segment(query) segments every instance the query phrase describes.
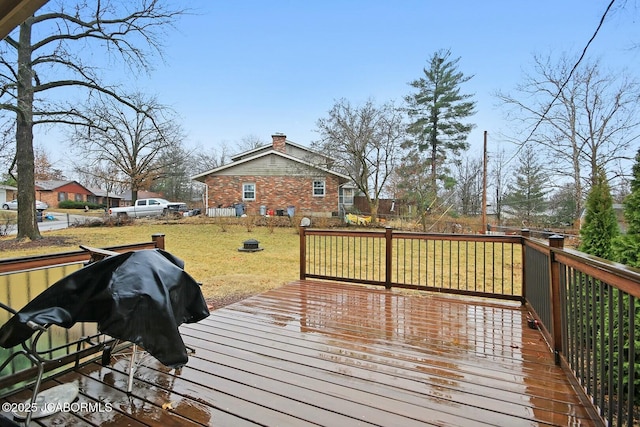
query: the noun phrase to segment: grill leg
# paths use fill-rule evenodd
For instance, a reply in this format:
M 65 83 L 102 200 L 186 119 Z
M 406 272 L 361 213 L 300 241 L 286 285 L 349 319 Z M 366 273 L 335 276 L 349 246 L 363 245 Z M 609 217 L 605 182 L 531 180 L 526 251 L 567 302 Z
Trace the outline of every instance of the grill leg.
M 133 378 L 135 369 L 137 346 L 136 344 L 133 344 L 132 354 L 131 357 L 129 369 L 129 374 L 127 392 L 129 394 L 133 393 L 132 392 L 133 382 Z

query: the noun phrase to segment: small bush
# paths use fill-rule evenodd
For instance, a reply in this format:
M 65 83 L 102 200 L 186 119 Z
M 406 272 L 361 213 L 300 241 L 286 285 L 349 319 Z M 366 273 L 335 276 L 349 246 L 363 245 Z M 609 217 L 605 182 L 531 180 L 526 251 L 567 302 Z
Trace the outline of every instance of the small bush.
M 16 217 L 13 215 L 0 214 L 0 236 L 7 236 L 15 229 L 16 225 Z

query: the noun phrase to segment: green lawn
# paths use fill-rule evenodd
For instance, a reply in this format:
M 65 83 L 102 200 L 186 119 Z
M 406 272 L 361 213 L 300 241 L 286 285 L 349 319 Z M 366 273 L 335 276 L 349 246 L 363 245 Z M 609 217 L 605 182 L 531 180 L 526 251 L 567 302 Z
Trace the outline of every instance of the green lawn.
M 101 247 L 150 241 L 153 234 L 160 233 L 165 235 L 166 250 L 186 261 L 185 270 L 203 284 L 203 293 L 208 297 L 235 294 L 244 295 L 253 294 L 277 287 L 297 279 L 299 272 L 299 237 L 296 228 L 292 227 L 248 227 L 241 225 L 224 225 L 210 221 L 182 221 L 176 222 L 140 221 L 133 225 L 113 227 L 81 227 L 43 233 L 44 240 L 40 242 L 28 242 L 22 245 L 6 244 L 14 240 L 6 237 L 0 240 L 3 244 L 1 258 L 76 250 L 80 244 Z M 248 238 L 258 240 L 263 251 L 251 253 L 237 251 Z

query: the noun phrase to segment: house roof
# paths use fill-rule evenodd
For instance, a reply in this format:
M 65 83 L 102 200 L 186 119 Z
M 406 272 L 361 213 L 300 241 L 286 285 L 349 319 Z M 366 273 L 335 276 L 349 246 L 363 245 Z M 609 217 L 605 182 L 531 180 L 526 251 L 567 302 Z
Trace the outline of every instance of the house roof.
M 18 26 L 48 1 L 46 0 L 6 0 L 0 3 L 0 39 L 4 39 L 14 28 Z
M 8 190 L 13 191 L 17 191 L 17 188 L 12 186 L 0 184 L 0 189 Z
M 328 174 L 336 176 L 345 180 L 351 180 L 348 176 L 319 166 L 305 161 L 298 158 L 273 149 L 269 150 L 241 160 L 232 162 L 230 163 L 199 174 L 191 177 L 190 179 L 203 182 L 205 177 L 236 166 L 253 161 L 260 158 L 270 155 L 275 155 L 281 157 L 308 167 L 316 169 Z M 265 149 L 262 147 L 254 151 L 259 151 Z M 238 155 L 234 158 L 240 157 Z M 255 150 L 251 150 L 250 152 Z
M 114 199 L 120 199 L 123 197 L 121 196 L 113 194 L 115 193 L 110 193 L 105 190 L 102 189 L 97 187 L 86 187 L 87 189 L 93 193 L 93 195 L 100 197 L 108 197 Z
M 93 192 L 83 185 L 78 182 L 74 180 L 36 180 L 35 183 L 36 189 L 42 191 L 53 191 L 59 188 L 69 184 L 76 184 L 80 186 L 89 192 Z
M 268 143 L 255 148 L 235 155 L 230 158 L 232 162 L 252 154 L 254 153 L 258 153 L 267 149 L 273 146 L 272 143 Z M 285 142 L 286 145 L 289 145 L 308 152 L 312 154 L 324 157 L 329 157 L 321 153 L 311 149 L 308 147 L 295 143 L 287 139 Z

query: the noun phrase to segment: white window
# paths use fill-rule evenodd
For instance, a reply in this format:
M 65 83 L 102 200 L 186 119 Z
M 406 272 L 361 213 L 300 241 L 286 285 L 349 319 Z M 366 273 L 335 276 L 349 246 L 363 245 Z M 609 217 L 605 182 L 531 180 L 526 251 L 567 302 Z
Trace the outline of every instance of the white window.
M 255 183 L 246 183 L 244 184 L 243 185 L 243 194 L 242 199 L 245 200 L 255 200 L 256 195 L 255 194 Z
M 321 197 L 325 196 L 325 189 L 326 185 L 324 180 L 314 180 L 313 183 L 313 196 L 316 196 Z
M 341 188 L 340 199 L 340 203 L 346 205 L 353 205 L 354 201 L 354 189 L 352 188 Z

